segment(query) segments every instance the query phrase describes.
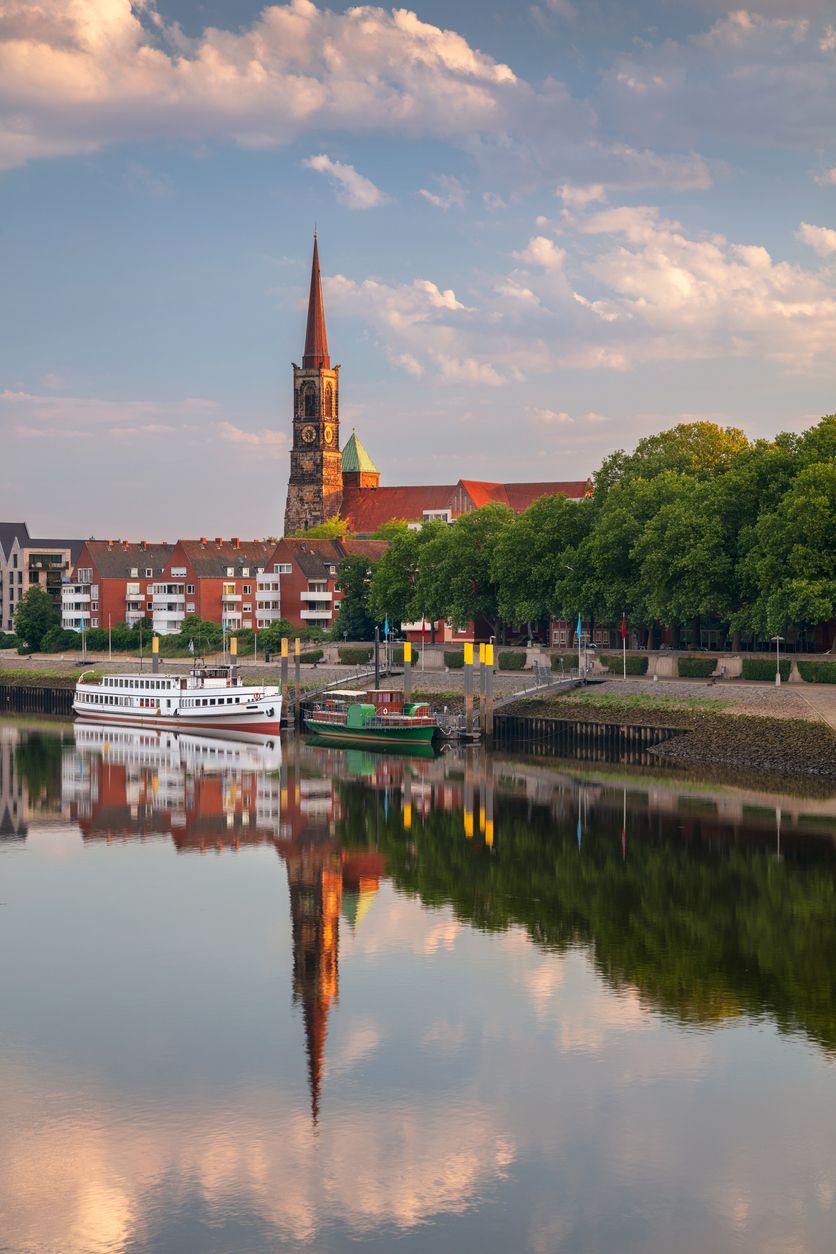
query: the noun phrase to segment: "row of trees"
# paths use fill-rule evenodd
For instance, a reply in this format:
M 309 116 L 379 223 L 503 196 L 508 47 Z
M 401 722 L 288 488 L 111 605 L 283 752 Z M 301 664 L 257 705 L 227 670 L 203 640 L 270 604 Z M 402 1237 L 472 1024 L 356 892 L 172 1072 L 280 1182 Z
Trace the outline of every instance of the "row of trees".
M 770 440 L 749 441 L 742 431 L 705 422 L 688 423 L 642 440 L 631 454 L 619 451 L 607 458 L 595 476 L 592 496 L 578 503 L 559 496 L 543 497 L 519 515 L 496 503 L 459 518 L 453 526 L 432 522 L 413 532 L 405 524 L 388 527 L 389 550 L 373 567 L 366 596 L 369 619 L 392 622 L 452 618 L 458 625 L 480 617 L 489 621 L 500 636 L 502 623 L 531 624 L 551 616 L 617 623 L 625 611 L 630 622 L 670 626 L 675 638 L 681 626 L 708 617 L 724 622 L 735 637 L 745 633 L 759 639 L 836 619 L 836 414 L 799 435 L 787 433 Z

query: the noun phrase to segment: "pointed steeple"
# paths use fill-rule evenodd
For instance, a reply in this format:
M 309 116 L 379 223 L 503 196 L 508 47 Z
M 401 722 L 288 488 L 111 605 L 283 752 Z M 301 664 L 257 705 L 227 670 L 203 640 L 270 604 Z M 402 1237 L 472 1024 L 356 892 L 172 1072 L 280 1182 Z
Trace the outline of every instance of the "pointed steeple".
M 321 284 L 317 237 L 315 232 L 305 346 L 302 361 L 302 369 L 330 368 Z

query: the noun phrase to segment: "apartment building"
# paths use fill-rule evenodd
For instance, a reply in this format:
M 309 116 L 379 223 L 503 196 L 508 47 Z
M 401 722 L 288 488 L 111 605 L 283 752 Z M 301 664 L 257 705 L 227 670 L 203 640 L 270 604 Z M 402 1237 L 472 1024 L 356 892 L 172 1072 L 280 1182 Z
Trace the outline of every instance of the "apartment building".
M 348 538 L 334 539 L 311 539 L 303 536 L 284 538 L 277 543 L 271 561 L 272 568 L 280 582 L 281 617 L 297 627 L 314 626 L 329 630 L 337 619 L 342 594 L 338 581 L 339 566 L 346 556 L 365 556 L 370 563 L 378 559 L 387 548 L 386 542 Z
M 30 538 L 26 523 L 0 523 L 0 631 L 11 632 L 14 628 L 14 614 L 19 603 L 30 587 L 38 586 L 48 593 L 60 612 L 62 602 L 62 585 L 78 556 L 82 546 L 82 540 Z
M 243 541 L 236 536 L 230 539 L 202 537 L 198 540 L 181 540 L 175 545 L 168 561 L 153 589 L 153 627 L 159 635 L 178 633 L 190 615 L 219 624 L 228 630 L 252 629 L 258 626 L 259 576 L 268 576 L 275 547 L 272 541 Z M 272 615 L 279 616 L 271 605 L 280 596 L 272 577 L 261 582 L 263 609 L 260 617 L 262 622 L 272 621 Z
M 145 540 L 133 544 L 125 540 L 91 541 L 82 543 L 71 575 L 62 587 L 61 598 L 62 626 L 66 629 L 77 630 L 113 626 L 123 622 L 131 626 L 144 617 L 151 618 L 153 613 L 153 586 L 162 575 L 175 546 L 170 544 L 150 544 Z

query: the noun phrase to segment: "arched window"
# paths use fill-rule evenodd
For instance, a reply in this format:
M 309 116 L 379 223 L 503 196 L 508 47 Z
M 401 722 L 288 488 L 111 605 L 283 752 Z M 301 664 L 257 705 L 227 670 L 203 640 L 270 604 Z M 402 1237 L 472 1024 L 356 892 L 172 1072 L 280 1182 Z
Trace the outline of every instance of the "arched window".
M 333 394 L 331 384 L 326 384 L 324 399 L 324 414 L 326 418 L 331 418 L 333 415 Z
M 309 386 L 305 389 L 304 396 L 304 411 L 305 417 L 316 417 L 316 392 L 314 386 Z

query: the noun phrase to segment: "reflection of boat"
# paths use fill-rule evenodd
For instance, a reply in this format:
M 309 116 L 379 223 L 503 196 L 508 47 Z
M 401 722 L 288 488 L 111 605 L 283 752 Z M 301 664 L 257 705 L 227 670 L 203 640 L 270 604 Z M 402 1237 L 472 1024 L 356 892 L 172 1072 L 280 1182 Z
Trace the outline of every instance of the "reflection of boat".
M 404 703 L 403 691 L 391 689 L 376 689 L 368 692 L 346 691 L 331 694 L 305 717 L 305 725 L 311 733 L 325 740 L 364 745 L 370 747 L 413 749 L 417 746 L 429 746 L 440 729 L 435 719 L 431 717 L 428 704 L 420 702 Z
M 72 708 L 81 717 L 116 723 L 210 730 L 280 732 L 282 698 L 277 685 L 245 685 L 233 666 L 209 666 L 198 662 L 189 675 L 138 674 L 134 675 L 105 675 L 96 681 L 87 672 L 78 679 Z
M 345 759 L 350 775 L 374 774 L 375 754 L 379 753 L 387 756 L 406 757 L 434 760 L 439 755 L 432 743 L 415 743 L 399 744 L 364 742 L 365 754 L 350 747 L 350 741 L 345 738 L 331 737 L 313 735 L 306 738 L 306 744 L 311 747 L 328 748 L 332 750 L 342 748 L 345 754 Z
M 76 747 L 81 752 L 92 753 L 123 765 L 183 767 L 192 772 L 221 771 L 232 769 L 271 772 L 281 767 L 281 744 L 278 736 L 218 732 L 202 735 L 180 732 L 166 727 L 143 729 L 118 725 L 80 721 L 74 727 Z

